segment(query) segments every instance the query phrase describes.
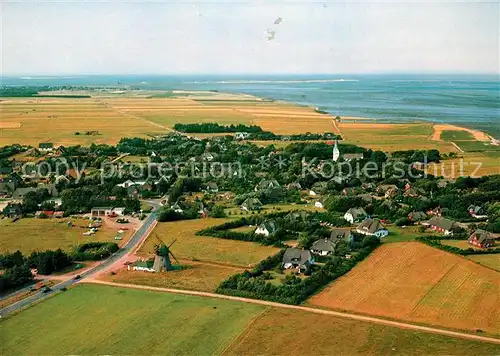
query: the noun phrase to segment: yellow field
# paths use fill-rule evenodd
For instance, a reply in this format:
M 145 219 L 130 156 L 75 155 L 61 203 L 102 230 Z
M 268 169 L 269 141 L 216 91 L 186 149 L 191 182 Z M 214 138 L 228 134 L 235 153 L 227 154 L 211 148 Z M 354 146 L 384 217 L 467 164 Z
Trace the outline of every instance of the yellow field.
M 115 275 L 102 275 L 99 279 L 120 283 L 144 285 L 158 287 L 184 289 L 213 292 L 221 283 L 232 275 L 238 273 L 243 272 L 244 268 L 239 268 L 228 266 L 217 265 L 206 263 L 198 263 L 190 261 L 181 260 L 180 262 L 186 269 L 175 271 L 157 273 L 153 273 L 137 271 L 127 271 L 125 267 L 117 271 Z
M 493 344 L 474 342 L 437 335 L 416 332 L 373 324 L 299 311 L 273 308 L 261 313 L 224 351 L 223 355 L 398 355 L 493 355 L 497 353 L 498 346 Z M 292 329 L 290 325 L 301 325 L 300 331 Z
M 257 263 L 268 256 L 278 252 L 278 248 L 263 246 L 256 243 L 222 239 L 213 237 L 195 236 L 196 232 L 207 227 L 224 223 L 229 219 L 220 219 L 209 218 L 205 219 L 188 220 L 173 222 L 159 223 L 153 232 L 146 241 L 139 251 L 140 254 L 152 254 L 154 245 L 156 241 L 155 235 L 159 236 L 166 244 L 176 239 L 177 240 L 171 249 L 178 259 L 183 259 L 205 261 L 244 267 L 248 267 Z
M 23 98 L 21 99 L 11 99 L 0 102 L 1 119 L 4 124 L 0 132 L 0 146 L 15 143 L 29 144 L 37 147 L 39 142 L 52 142 L 56 145 L 66 145 L 100 143 L 116 144 L 120 138 L 127 136 L 140 136 L 151 135 L 168 132 L 168 130 L 147 121 L 128 116 L 115 110 L 111 107 L 94 99 Z M 98 131 L 100 135 L 75 135 L 75 132 L 83 133 L 87 131 Z M 5 125 L 10 125 L 10 128 L 5 128 Z
M 235 94 L 196 92 L 179 92 L 172 96 L 163 97 L 153 91 L 131 91 L 120 94 L 85 92 L 79 94 L 91 94 L 93 98 L 10 98 L 0 101 L 0 146 L 15 143 L 21 143 L 36 146 L 41 142 L 52 142 L 56 145 L 69 145 L 99 143 L 115 144 L 123 137 L 145 137 L 169 133 L 176 123 L 216 122 L 220 124 L 236 124 L 259 125 L 265 130 L 284 135 L 309 132 L 316 133 L 332 132 L 343 136 L 345 142 L 387 152 L 412 149 L 437 149 L 442 153 L 459 152 L 460 148 L 454 142 L 441 140 L 441 132 L 445 129 L 463 130 L 459 127 L 448 125 L 435 125 L 431 123 L 407 123 L 403 124 L 379 123 L 360 118 L 344 118 L 337 123 L 331 115 L 316 113 L 313 108 L 294 105 L 290 103 L 262 101 L 251 96 Z M 460 152 L 465 161 L 463 172 L 470 175 L 475 169 L 475 162 L 481 162 L 482 166 L 477 174 L 499 174 L 498 152 Z M 429 167 L 430 173 L 445 173 L 451 170 L 458 176 L 460 158 L 444 161 L 442 165 Z M 489 137 L 478 130 L 462 129 L 484 142 Z M 258 142 L 262 145 L 275 144 L 282 147 L 290 142 Z M 98 131 L 99 135 L 85 135 L 85 131 Z M 475 150 L 476 146 L 466 147 Z
M 64 250 L 68 250 L 75 246 L 86 242 L 97 241 L 107 241 L 118 242 L 113 239 L 117 234 L 117 229 L 109 227 L 104 224 L 95 235 L 87 236 L 81 234 L 89 229 L 80 226 L 87 226 L 89 221 L 82 219 L 44 219 L 26 218 L 20 219 L 13 223 L 10 219 L 5 218 L 0 220 L 0 253 L 19 250 L 24 253 L 28 254 L 33 251 L 38 250 L 55 249 L 60 248 Z M 131 235 L 131 231 L 127 231 L 120 242 L 123 243 Z M 67 220 L 73 221 L 73 227 L 67 227 Z
M 451 159 L 443 160 L 437 164 L 429 164 L 427 168 L 427 173 L 448 178 L 457 178 L 463 175 L 478 176 L 487 175 L 500 174 L 500 167 L 499 163 L 500 157 L 500 152 L 467 152 L 459 154 L 459 157 Z
M 474 330 L 481 329 L 492 334 L 500 334 L 500 314 L 497 309 L 500 302 L 500 274 L 466 259 L 416 242 L 384 244 L 364 261 L 324 290 L 310 299 L 312 305 L 345 310 L 453 328 Z

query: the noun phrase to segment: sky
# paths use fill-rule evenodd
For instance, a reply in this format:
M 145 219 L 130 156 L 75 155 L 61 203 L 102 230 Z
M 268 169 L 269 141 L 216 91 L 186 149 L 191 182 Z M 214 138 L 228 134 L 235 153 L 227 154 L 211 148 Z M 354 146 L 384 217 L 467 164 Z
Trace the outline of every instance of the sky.
M 315 2 L 235 2 L 213 1 L 209 2 L 151 1 L 19 1 L 1 0 L 1 75 L 134 74 L 278 74 L 405 72 L 499 73 L 500 0 L 491 2 L 471 1 L 381 1 L 345 2 L 337 1 Z

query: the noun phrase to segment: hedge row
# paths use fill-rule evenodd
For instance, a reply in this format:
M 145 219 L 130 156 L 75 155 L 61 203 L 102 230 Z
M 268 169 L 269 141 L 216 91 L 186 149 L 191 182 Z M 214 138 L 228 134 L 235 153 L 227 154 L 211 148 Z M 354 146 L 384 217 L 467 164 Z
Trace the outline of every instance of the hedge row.
M 465 249 L 461 249 L 457 247 L 446 245 L 441 244 L 442 237 L 436 236 L 430 236 L 428 237 L 417 237 L 416 240 L 426 244 L 433 247 L 452 253 L 464 256 L 470 255 L 491 254 L 496 254 L 500 253 L 500 248 L 490 249 L 478 250 L 471 248 Z
M 89 242 L 80 245 L 76 247 L 73 253 L 73 259 L 79 261 L 92 260 L 94 261 L 101 260 L 108 257 L 120 249 L 117 244 L 113 242 Z
M 309 277 L 302 280 L 298 279 L 291 284 L 275 285 L 266 281 L 264 271 L 272 268 L 278 266 L 281 262 L 284 250 L 273 256 L 267 258 L 257 265 L 253 270 L 233 275 L 219 285 L 216 292 L 222 294 L 248 298 L 259 299 L 288 304 L 299 304 L 322 289 L 328 284 L 335 280 L 349 271 L 372 252 L 378 245 L 378 243 L 365 246 L 356 253 L 351 259 L 347 259 L 339 257 L 334 257 L 328 262 L 312 273 Z

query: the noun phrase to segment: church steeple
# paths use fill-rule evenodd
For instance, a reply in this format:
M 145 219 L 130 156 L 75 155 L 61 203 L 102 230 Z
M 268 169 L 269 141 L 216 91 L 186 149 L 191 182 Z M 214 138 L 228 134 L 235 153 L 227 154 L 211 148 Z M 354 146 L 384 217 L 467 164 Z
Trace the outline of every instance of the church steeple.
M 340 151 L 339 151 L 337 139 L 335 139 L 335 143 L 333 148 L 332 157 L 333 161 L 336 162 L 340 157 Z

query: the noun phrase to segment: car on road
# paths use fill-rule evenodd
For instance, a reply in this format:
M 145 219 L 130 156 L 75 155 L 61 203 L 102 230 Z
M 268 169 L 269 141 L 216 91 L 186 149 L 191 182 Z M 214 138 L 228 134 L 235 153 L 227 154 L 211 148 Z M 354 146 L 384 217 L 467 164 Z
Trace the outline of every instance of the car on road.
M 41 289 L 42 293 L 47 293 L 51 291 L 51 288 L 47 286 L 45 286 Z
M 78 274 L 73 277 L 74 280 L 78 280 L 81 279 L 81 275 Z

